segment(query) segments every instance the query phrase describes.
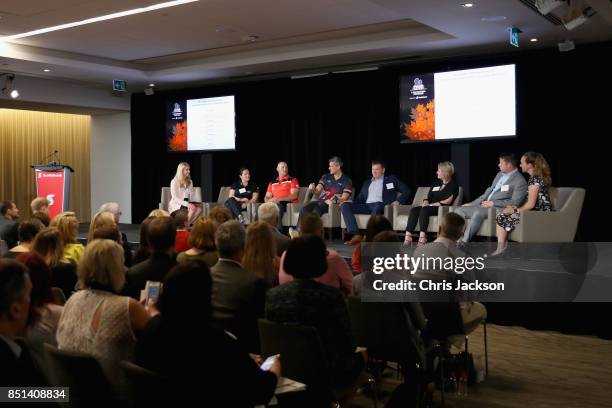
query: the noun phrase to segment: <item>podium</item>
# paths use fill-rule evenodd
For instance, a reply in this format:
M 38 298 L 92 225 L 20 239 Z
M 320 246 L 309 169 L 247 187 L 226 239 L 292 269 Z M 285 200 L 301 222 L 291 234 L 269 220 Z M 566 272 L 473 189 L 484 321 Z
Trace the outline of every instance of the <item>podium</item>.
M 37 197 L 45 197 L 49 202 L 49 215 L 51 219 L 61 212 L 67 211 L 69 207 L 70 187 L 71 174 L 75 171 L 69 166 L 60 164 L 54 162 L 47 164 L 39 164 L 30 166 L 35 170 L 36 186 Z

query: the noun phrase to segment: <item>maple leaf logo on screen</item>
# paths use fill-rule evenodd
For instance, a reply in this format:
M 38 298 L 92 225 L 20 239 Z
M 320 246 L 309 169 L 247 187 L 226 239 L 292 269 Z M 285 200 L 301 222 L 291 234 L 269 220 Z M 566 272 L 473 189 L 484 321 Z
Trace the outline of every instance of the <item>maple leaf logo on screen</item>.
M 54 202 L 54 200 L 55 194 L 48 194 L 46 197 L 46 198 L 49 202 L 49 206 L 53 206 Z

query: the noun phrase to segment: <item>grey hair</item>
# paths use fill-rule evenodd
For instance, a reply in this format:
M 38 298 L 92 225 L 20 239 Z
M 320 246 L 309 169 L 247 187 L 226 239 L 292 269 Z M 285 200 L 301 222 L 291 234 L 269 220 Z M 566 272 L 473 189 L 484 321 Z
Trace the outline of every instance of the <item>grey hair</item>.
M 237 220 L 231 220 L 220 225 L 215 233 L 215 245 L 218 251 L 220 257 L 231 257 L 237 255 L 244 249 L 246 238 L 246 233 L 243 226 Z
M 279 209 L 277 204 L 273 202 L 267 202 L 258 207 L 258 219 L 265 222 L 270 223 L 275 223 L 279 216 Z
M 110 202 L 102 204 L 99 208 L 99 212 L 109 212 L 113 214 L 114 214 L 120 211 L 120 207 L 118 203 L 116 202 Z

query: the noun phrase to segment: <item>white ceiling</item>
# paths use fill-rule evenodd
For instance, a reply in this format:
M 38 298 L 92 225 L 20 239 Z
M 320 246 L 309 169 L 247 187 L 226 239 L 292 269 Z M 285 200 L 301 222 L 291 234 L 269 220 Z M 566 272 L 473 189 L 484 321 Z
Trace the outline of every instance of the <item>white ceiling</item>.
M 558 42 L 567 39 L 579 44 L 612 40 L 612 3 L 608 0 L 586 0 L 598 12 L 583 25 L 570 32 L 561 25 L 555 25 L 517 0 L 474 0 L 475 6 L 469 10 L 459 5 L 467 0 L 201 0 L 196 2 L 136 15 L 0 43 L 0 71 L 108 87 L 111 79 L 126 79 L 131 91 L 139 92 L 150 82 L 156 83 L 158 89 L 167 89 L 235 77 L 272 74 L 281 72 L 296 73 L 316 71 L 326 67 L 348 66 L 414 57 L 433 58 L 452 55 L 515 51 L 508 43 L 507 27 L 516 26 L 522 30 L 520 50 L 555 47 Z M 154 4 L 165 0 L 0 0 L 0 37 Z M 502 22 L 485 22 L 480 19 L 505 16 Z M 244 40 L 250 34 L 260 37 L 253 44 Z M 537 43 L 528 42 L 533 37 L 540 39 Z

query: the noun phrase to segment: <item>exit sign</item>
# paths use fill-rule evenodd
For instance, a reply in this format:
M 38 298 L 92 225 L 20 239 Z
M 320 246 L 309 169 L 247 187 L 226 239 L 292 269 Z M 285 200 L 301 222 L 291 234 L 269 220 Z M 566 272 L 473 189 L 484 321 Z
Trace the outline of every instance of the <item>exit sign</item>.
M 509 30 L 510 32 L 510 44 L 514 46 L 515 47 L 519 47 L 519 33 L 521 33 L 521 30 L 515 27 L 511 27 Z
M 114 79 L 113 82 L 113 91 L 126 92 L 127 92 L 127 82 L 124 80 L 118 80 Z

